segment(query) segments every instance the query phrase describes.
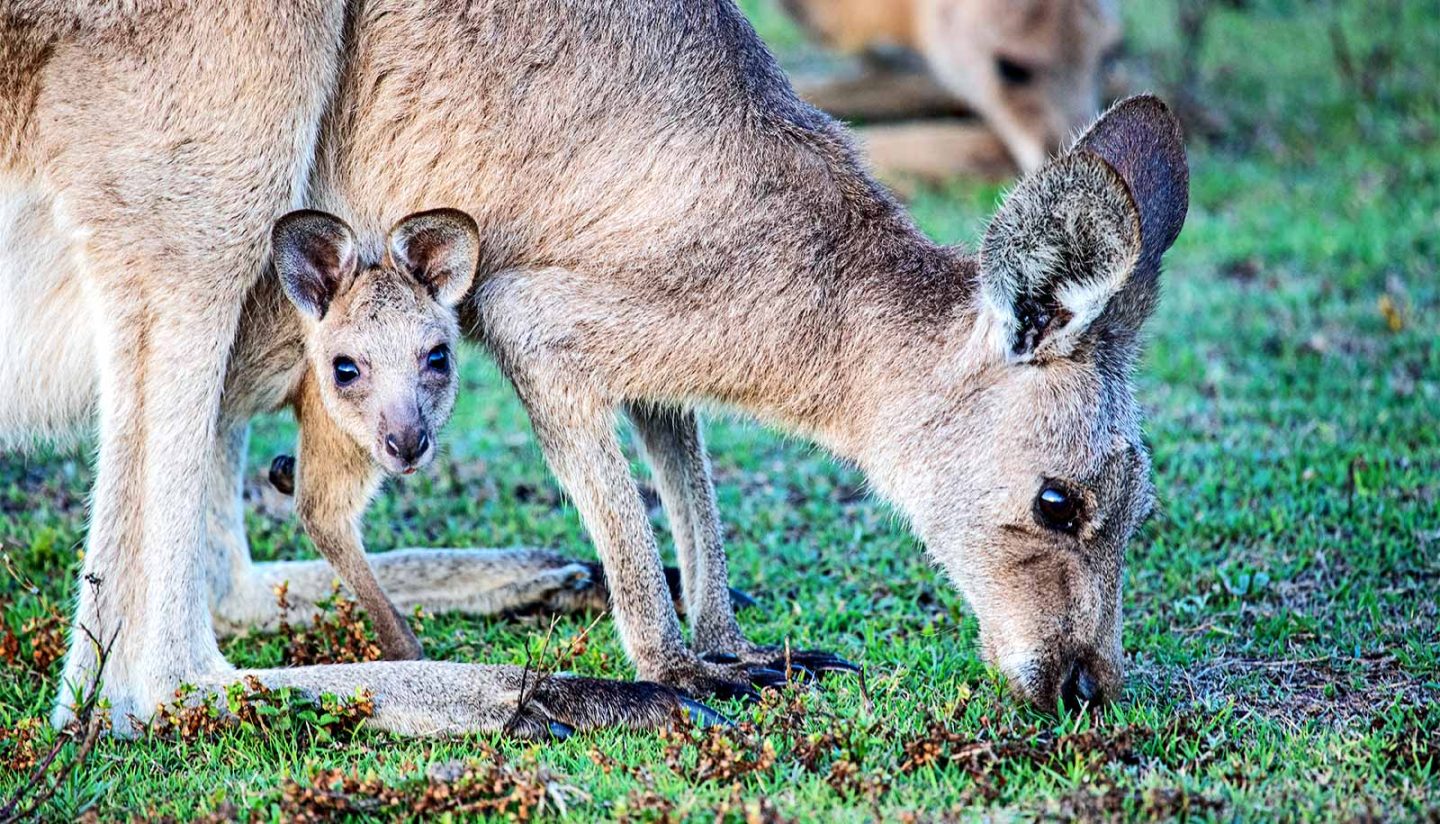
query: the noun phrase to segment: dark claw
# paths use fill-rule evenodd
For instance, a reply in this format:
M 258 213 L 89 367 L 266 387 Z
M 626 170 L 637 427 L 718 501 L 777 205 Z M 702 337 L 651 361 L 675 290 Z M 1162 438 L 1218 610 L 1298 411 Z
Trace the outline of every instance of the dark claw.
M 779 670 L 762 667 L 749 669 L 750 681 L 759 688 L 783 688 L 787 683 L 787 679 L 784 673 Z
M 559 721 L 551 720 L 548 723 L 549 730 L 554 739 L 562 741 L 568 739 L 574 734 L 575 729 Z
M 819 651 L 791 652 L 790 659 L 791 666 L 802 666 L 819 674 L 823 674 L 827 672 L 843 672 L 860 673 L 860 667 L 844 659 L 830 653 Z M 782 657 L 777 660 L 777 665 L 783 666 L 786 660 Z
M 818 678 L 814 671 L 807 667 L 792 661 L 789 666 L 787 673 L 789 680 L 798 684 L 810 684 L 816 682 Z M 784 667 L 785 663 L 783 660 L 775 663 L 780 667 Z
M 684 608 L 682 575 L 678 568 L 666 566 L 664 570 L 667 585 L 672 599 L 675 603 L 678 611 L 683 612 Z M 756 606 L 758 602 L 751 596 L 743 591 L 733 588 L 728 588 L 732 607 L 736 611 Z
M 678 615 L 684 616 L 685 612 L 682 577 L 679 568 L 667 565 L 663 570 L 667 587 Z M 738 589 L 730 588 L 729 592 L 732 606 L 736 611 L 756 606 L 758 602 L 752 596 Z M 609 589 L 603 566 L 598 563 L 588 562 L 584 564 L 589 568 L 592 581 L 604 589 Z
M 293 496 L 295 489 L 295 470 L 296 462 L 294 457 L 289 455 L 280 455 L 273 458 L 268 474 L 268 479 L 274 489 L 287 496 Z
M 758 703 L 761 699 L 760 693 L 750 685 L 717 679 L 708 685 L 707 692 L 722 700 L 739 700 L 746 703 Z
M 732 664 L 736 664 L 740 662 L 739 657 L 733 654 L 720 652 L 712 652 L 701 655 L 701 659 L 709 663 L 725 665 Z
M 734 725 L 729 719 L 710 708 L 700 703 L 687 698 L 679 698 L 681 708 L 690 723 L 699 728 L 706 728 L 712 726 L 730 727 Z

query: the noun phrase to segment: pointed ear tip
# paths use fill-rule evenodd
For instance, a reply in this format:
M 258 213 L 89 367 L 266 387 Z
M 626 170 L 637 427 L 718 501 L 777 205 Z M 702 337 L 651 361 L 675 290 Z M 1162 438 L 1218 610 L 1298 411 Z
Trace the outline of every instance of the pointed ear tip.
M 404 216 L 395 224 L 395 228 L 405 225 L 418 222 L 429 222 L 438 220 L 455 223 L 469 227 L 477 227 L 475 219 L 466 211 L 449 207 L 444 207 L 415 212 Z
M 1092 152 L 1112 166 L 1120 175 L 1145 210 L 1159 210 L 1155 216 L 1164 216 L 1165 222 L 1174 226 L 1173 232 L 1166 231 L 1172 241 L 1188 210 L 1189 190 L 1189 169 L 1182 125 L 1177 115 L 1159 96 L 1146 93 L 1122 99 L 1105 112 L 1077 142 L 1075 148 L 1076 153 Z
M 1149 92 L 1145 92 L 1126 97 L 1117 101 L 1100 117 L 1101 121 L 1112 117 L 1137 118 L 1154 123 L 1164 123 L 1178 133 L 1182 132 L 1181 122 L 1170 106 L 1159 95 Z
M 323 234 L 339 237 L 348 246 L 353 239 L 350 227 L 340 218 L 327 212 L 310 209 L 301 209 L 286 213 L 276 220 L 271 231 L 272 242 L 278 243 L 300 234 Z
M 1089 133 L 1078 142 L 1080 146 L 1095 142 L 1118 132 L 1134 136 L 1144 135 L 1144 140 L 1171 157 L 1188 177 L 1188 164 L 1183 125 L 1180 119 L 1165 101 L 1157 95 L 1146 93 L 1121 99 L 1101 116 L 1091 130 L 1096 140 L 1087 140 Z

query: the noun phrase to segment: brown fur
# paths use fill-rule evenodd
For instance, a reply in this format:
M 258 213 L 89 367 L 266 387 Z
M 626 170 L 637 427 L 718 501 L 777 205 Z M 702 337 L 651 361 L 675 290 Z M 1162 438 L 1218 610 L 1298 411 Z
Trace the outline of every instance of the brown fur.
M 785 0 L 783 5 L 820 42 L 846 53 L 866 53 L 893 46 L 918 54 L 931 75 L 945 91 L 976 111 L 1003 141 L 1023 171 L 1034 170 L 1097 114 L 1103 62 L 1120 40 L 1120 19 L 1113 0 Z M 815 99 L 838 102 L 837 113 L 873 120 L 873 110 L 859 110 L 823 85 L 814 89 Z M 899 88 L 884 70 L 874 78 L 892 89 Z M 908 92 L 912 100 L 927 101 L 928 92 Z M 944 152 L 946 144 L 936 141 L 932 149 Z M 883 156 L 876 161 L 882 170 L 888 169 Z
M 402 214 L 437 202 L 461 205 L 479 222 L 481 285 L 465 308 L 466 327 L 491 347 L 527 405 L 549 462 L 577 504 L 607 569 L 619 631 L 642 676 L 696 689 L 716 689 L 754 675 L 753 663 L 772 653 L 744 642 L 723 597 L 724 556 L 693 407 L 731 407 L 815 440 L 864 467 L 878 491 L 898 505 L 977 610 L 986 648 L 1029 698 L 1052 702 L 1083 665 L 1101 698 L 1119 685 L 1119 585 L 1123 546 L 1151 495 L 1128 380 L 1134 335 L 1142 316 L 1112 308 L 1149 305 L 1130 291 L 1153 289 L 1150 251 L 1168 246 L 1150 227 L 1179 225 L 1184 189 L 1151 190 L 1142 181 L 1183 179 L 1183 153 L 1167 112 L 1143 101 L 1115 109 L 1079 156 L 1104 185 L 1072 203 L 1079 223 L 1129 197 L 1141 218 L 1055 236 L 1066 256 L 1094 258 L 1075 242 L 1142 227 L 1137 267 L 1088 291 L 1082 327 L 997 317 L 989 283 L 1024 282 L 922 236 L 893 200 L 863 173 L 841 129 L 800 101 L 732 4 L 690 0 L 369 3 L 354 7 L 277 3 L 187 7 L 97 36 L 66 29 L 40 74 L 33 140 L 11 173 L 50 204 L 98 303 L 101 451 L 86 572 L 105 583 L 83 590 L 76 623 L 121 631 L 104 683 L 118 714 L 143 714 L 184 679 L 211 685 L 234 676 L 220 656 L 203 606 L 207 568 L 246 556 L 233 526 L 208 539 L 201 526 L 209 495 L 230 495 L 244 429 L 219 428 L 221 378 L 245 293 L 264 263 L 262 237 L 271 219 L 302 198 L 343 216 L 366 238 Z M 266 683 L 340 691 L 362 682 L 377 693 L 377 724 L 404 732 L 496 728 L 518 705 L 515 669 L 403 662 L 260 672 Z M 644 510 L 613 430 L 615 411 L 630 408 L 671 499 L 699 651 L 737 655 L 742 665 L 706 664 L 684 646 Z M 537 711 L 572 726 L 657 724 L 681 701 L 669 690 L 559 679 L 560 696 Z M 1032 505 L 1044 478 L 1060 478 L 1086 499 L 1087 518 L 1073 537 L 1037 526 Z M 1016 359 L 1018 331 L 1027 347 L 1060 333 L 1077 342 L 1061 360 Z M 78 642 L 67 660 L 67 680 L 87 681 L 94 654 Z M 419 566 L 395 589 L 376 571 L 398 604 L 423 588 Z M 1056 192 L 1060 166 L 1038 170 L 1031 191 Z M 22 352 L 37 331 L 24 329 L 5 349 Z M 245 100 L 221 120 L 212 101 Z

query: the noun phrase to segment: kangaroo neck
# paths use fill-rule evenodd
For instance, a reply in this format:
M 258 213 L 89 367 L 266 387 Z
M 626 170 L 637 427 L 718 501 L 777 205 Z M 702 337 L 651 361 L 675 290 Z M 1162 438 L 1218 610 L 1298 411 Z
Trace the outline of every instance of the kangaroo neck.
M 716 394 L 719 401 L 819 443 L 843 458 L 860 459 L 878 407 L 932 368 L 974 285 L 974 261 L 953 249 L 936 245 L 904 219 L 886 212 L 884 216 L 814 217 L 815 233 L 796 232 L 775 248 L 742 245 L 750 253 L 736 264 L 737 270 L 764 273 L 736 278 L 742 282 L 726 289 L 708 311 L 730 318 L 744 318 L 723 340 L 724 350 L 709 353 L 709 362 L 725 365 L 716 372 L 737 377 Z M 710 336 L 692 345 L 705 346 Z

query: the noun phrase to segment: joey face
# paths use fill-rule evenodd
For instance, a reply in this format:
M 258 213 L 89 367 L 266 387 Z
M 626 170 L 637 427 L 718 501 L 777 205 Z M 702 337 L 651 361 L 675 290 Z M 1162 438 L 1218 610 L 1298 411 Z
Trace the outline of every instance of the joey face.
M 451 350 L 459 334 L 453 312 L 426 294 L 422 288 L 390 267 L 375 266 L 358 273 L 351 288 L 334 303 L 325 317 L 315 324 L 307 343 L 307 355 L 328 412 L 357 443 L 368 447 L 377 463 L 390 472 L 408 474 L 428 463 L 435 453 L 435 435 L 449 419 L 456 393 L 456 379 Z
M 1157 292 L 1160 255 L 1175 240 L 1187 209 L 1187 174 L 1178 123 L 1157 99 L 1134 98 L 1107 112 L 1072 152 L 1023 179 L 991 223 L 982 246 L 973 301 L 957 309 L 932 363 L 917 366 L 905 390 L 892 392 L 875 427 L 880 445 L 868 462 L 878 485 L 904 509 L 931 552 L 965 596 L 979 620 L 982 650 L 1023 696 L 1044 706 L 1102 702 L 1118 694 L 1123 666 L 1120 619 L 1125 546 L 1152 508 L 1154 494 L 1130 380 L 1141 325 L 1151 312 Z
M 1023 171 L 1032 171 L 1098 113 L 1103 68 L 1121 40 L 1121 22 L 1113 0 L 919 0 L 917 38 L 928 66 L 942 85 L 975 109 L 997 132 Z
M 296 212 L 281 219 L 275 230 L 275 262 L 288 296 L 307 318 L 306 356 L 326 410 L 333 420 L 387 472 L 408 474 L 427 464 L 435 455 L 437 434 L 452 412 L 457 388 L 453 350 L 459 335 L 453 306 L 467 293 L 475 270 L 479 239 L 472 219 L 460 212 L 442 210 L 409 216 L 392 228 L 383 260 L 373 265 L 359 266 L 351 231 L 335 217 L 315 212 Z

